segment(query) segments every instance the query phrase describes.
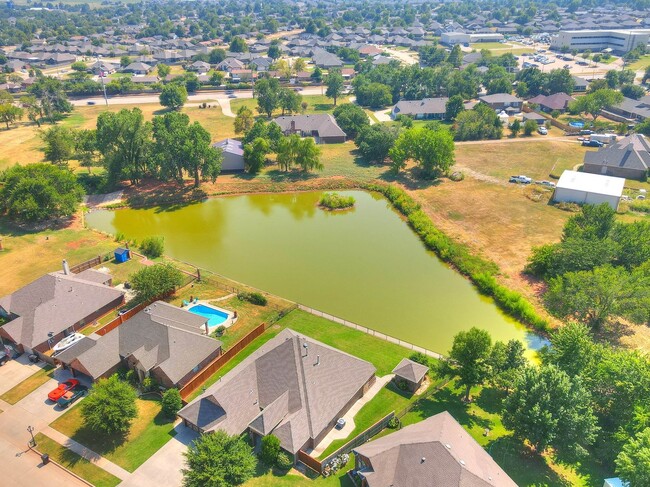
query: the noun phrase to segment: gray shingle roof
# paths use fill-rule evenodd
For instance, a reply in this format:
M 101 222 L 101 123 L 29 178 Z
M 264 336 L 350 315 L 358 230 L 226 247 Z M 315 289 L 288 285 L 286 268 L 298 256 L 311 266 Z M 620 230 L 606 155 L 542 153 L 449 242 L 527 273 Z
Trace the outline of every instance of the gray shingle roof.
M 369 363 L 286 329 L 247 358 L 199 397 L 181 410 L 178 415 L 205 431 L 222 430 L 230 434 L 240 434 L 250 427 L 262 433 L 273 432 L 280 440 L 283 448 L 294 453 L 311 438 L 315 438 L 323 432 L 367 381 L 374 375 L 375 367 Z
M 633 134 L 597 151 L 589 151 L 585 153 L 584 160 L 586 164 L 614 167 L 619 167 L 647 171 L 650 167 L 650 142 L 643 135 L 637 134 Z
M 315 114 L 311 115 L 305 115 L 283 116 L 279 117 L 274 120 L 281 128 L 284 133 L 292 129 L 292 122 L 295 123 L 295 129 L 307 134 L 311 134 L 313 132 L 317 132 L 319 137 L 345 137 L 346 135 L 337 124 L 334 118 L 331 114 Z
M 404 357 L 397 366 L 393 369 L 392 373 L 399 377 L 415 383 L 420 382 L 425 376 L 429 369 L 427 366 L 414 362 Z
M 456 421 L 449 413 L 445 411 L 418 423 L 407 426 L 398 431 L 365 444 L 355 449 L 355 452 L 369 460 L 370 465 L 360 472 L 367 480 L 369 487 L 497 487 L 516 487 L 516 483 L 502 470 L 490 456 Z
M 393 110 L 395 114 L 411 115 L 444 114 L 446 111 L 446 104 L 448 101 L 448 97 L 442 97 L 440 98 L 425 98 L 421 100 L 401 100 L 395 105 Z
M 47 341 L 49 331 L 58 334 L 121 297 L 122 292 L 111 287 L 85 279 L 79 275 L 66 275 L 59 272 L 47 274 L 9 295 L 0 298 L 0 306 L 10 313 L 19 316 L 3 326 L 3 330 L 9 334 L 15 342 L 31 348 Z

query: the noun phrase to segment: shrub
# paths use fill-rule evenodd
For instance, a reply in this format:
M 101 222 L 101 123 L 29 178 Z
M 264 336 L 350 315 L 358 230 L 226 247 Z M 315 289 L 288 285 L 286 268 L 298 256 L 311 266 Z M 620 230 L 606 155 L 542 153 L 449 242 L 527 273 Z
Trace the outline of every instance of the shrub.
M 458 182 L 464 180 L 464 173 L 460 171 L 454 171 L 449 177 L 450 180 L 456 182 Z
M 176 288 L 182 284 L 182 275 L 180 271 L 170 264 L 157 264 L 152 266 L 142 268 L 130 276 L 130 281 L 135 292 L 137 301 L 142 302 L 159 298 L 166 296 L 172 293 Z
M 411 361 L 430 367 L 430 362 L 429 357 L 425 354 L 421 352 L 415 352 L 409 357 Z
M 157 385 L 156 381 L 154 379 L 150 377 L 145 377 L 142 381 L 141 385 L 144 392 L 149 392 L 155 390 L 155 389 Z
M 392 429 L 396 429 L 399 427 L 400 423 L 398 418 L 394 416 L 389 420 L 389 421 L 387 424 L 388 428 Z
M 226 327 L 223 325 L 219 325 L 216 330 L 216 335 L 218 336 L 222 336 L 226 330 Z
M 149 258 L 155 258 L 159 257 L 163 254 L 164 250 L 164 237 L 160 236 L 151 236 L 143 239 L 140 245 L 140 249 L 143 253 L 143 254 Z
M 324 208 L 331 210 L 344 209 L 354 206 L 355 202 L 355 198 L 351 196 L 347 197 L 339 194 L 335 192 L 331 193 L 326 193 L 320 198 L 319 205 Z
M 261 441 L 260 457 L 263 462 L 270 466 L 275 465 L 278 459 L 280 452 L 280 442 L 279 438 L 274 435 L 270 434 L 271 435 L 264 436 Z
M 125 372 L 124 376 L 124 380 L 132 384 L 135 384 L 137 379 L 136 380 L 137 377 L 135 371 L 132 369 L 130 369 Z
M 293 460 L 284 451 L 280 451 L 278 455 L 276 460 L 276 464 L 275 464 L 278 469 L 282 471 L 286 471 L 290 470 L 293 466 Z
M 267 298 L 259 292 L 240 292 L 237 296 L 240 300 L 247 301 L 253 304 L 261 306 L 266 306 L 268 302 Z
M 162 410 L 165 415 L 170 418 L 174 418 L 176 414 L 182 407 L 182 399 L 178 390 L 174 388 L 171 388 L 164 392 L 162 399 Z

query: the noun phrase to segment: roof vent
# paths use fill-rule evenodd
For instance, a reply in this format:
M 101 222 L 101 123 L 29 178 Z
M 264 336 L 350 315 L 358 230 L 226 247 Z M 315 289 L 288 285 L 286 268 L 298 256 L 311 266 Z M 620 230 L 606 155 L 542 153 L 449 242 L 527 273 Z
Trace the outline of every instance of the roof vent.
M 463 466 L 465 466 L 465 462 L 464 460 L 460 460 L 460 461 L 459 463 Z
M 446 445 L 445 443 L 445 447 L 448 449 L 451 449 L 451 445 L 447 443 Z
M 421 463 L 424 463 L 426 461 L 426 457 L 422 457 L 421 459 Z

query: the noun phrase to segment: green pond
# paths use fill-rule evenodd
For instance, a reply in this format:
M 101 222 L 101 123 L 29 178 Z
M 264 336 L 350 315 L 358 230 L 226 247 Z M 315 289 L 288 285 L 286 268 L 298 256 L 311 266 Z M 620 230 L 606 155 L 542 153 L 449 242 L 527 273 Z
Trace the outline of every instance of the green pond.
M 540 347 L 542 339 L 502 313 L 489 298 L 480 295 L 469 281 L 450 268 L 424 247 L 419 239 L 381 195 L 361 191 L 343 191 L 356 199 L 355 208 L 346 211 L 328 212 L 316 206 L 322 192 L 283 194 L 261 194 L 215 198 L 184 207 L 93 211 L 87 215 L 88 226 L 110 233 L 120 233 L 138 240 L 151 235 L 164 235 L 166 254 L 244 283 L 429 349 L 441 353 L 449 351 L 456 332 L 475 326 L 489 330 L 494 340 L 520 339 L 532 350 Z

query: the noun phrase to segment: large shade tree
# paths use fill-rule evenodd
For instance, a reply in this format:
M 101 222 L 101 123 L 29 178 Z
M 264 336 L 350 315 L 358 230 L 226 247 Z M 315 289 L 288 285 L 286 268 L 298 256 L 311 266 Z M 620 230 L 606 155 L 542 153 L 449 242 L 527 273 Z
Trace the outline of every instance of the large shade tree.
M 81 415 L 85 426 L 95 431 L 106 434 L 125 433 L 130 429 L 132 421 L 137 417 L 136 394 L 135 389 L 126 382 L 120 380 L 116 374 L 108 378 L 99 379 L 93 386 L 88 396 L 81 404 Z

